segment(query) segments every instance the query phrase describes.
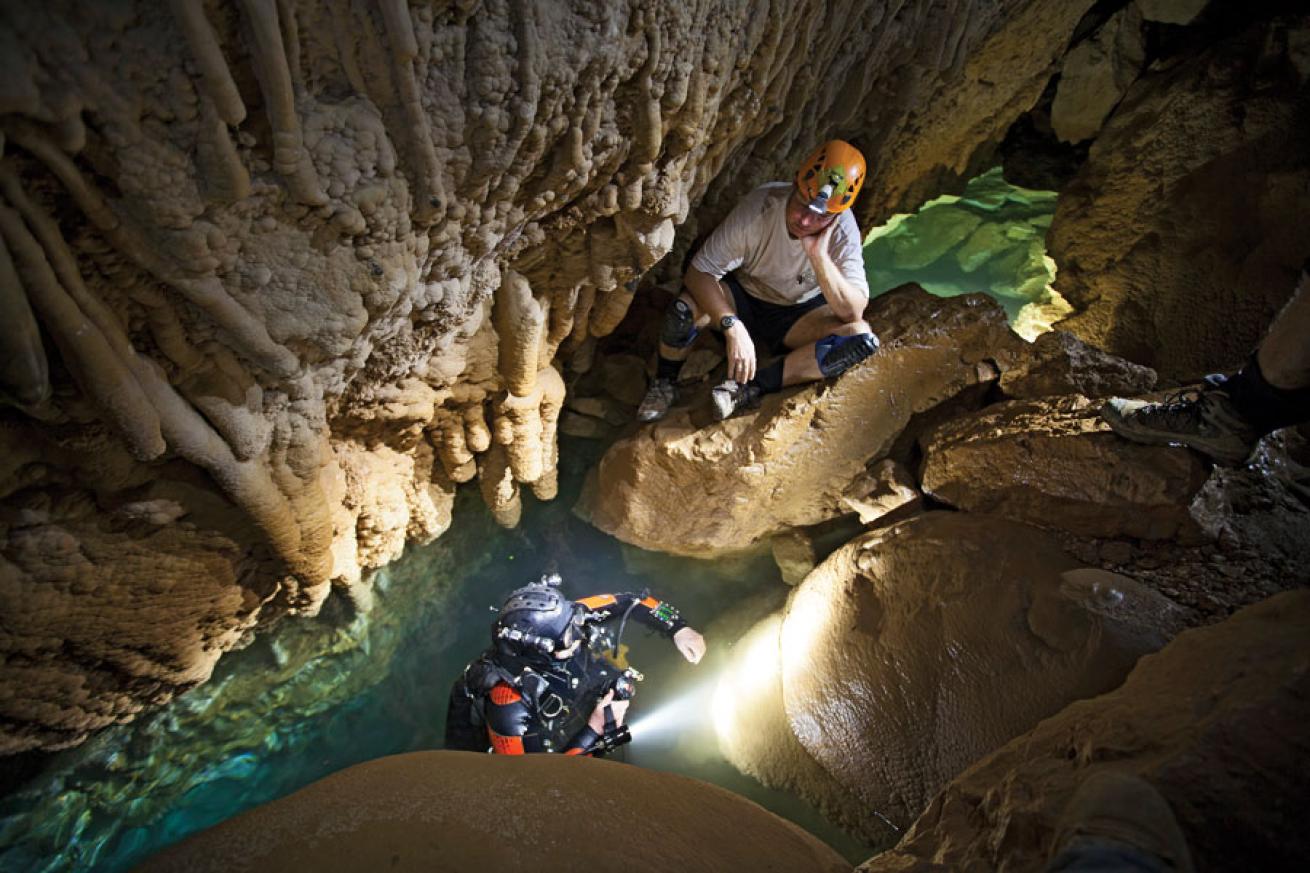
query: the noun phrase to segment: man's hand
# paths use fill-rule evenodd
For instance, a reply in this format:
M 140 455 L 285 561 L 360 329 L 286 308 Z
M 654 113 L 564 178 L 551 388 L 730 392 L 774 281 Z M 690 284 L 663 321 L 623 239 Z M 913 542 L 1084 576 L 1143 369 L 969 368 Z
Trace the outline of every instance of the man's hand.
M 675 645 L 688 662 L 695 664 L 699 663 L 706 651 L 706 644 L 702 635 L 691 627 L 683 627 L 674 634 L 673 641 Z
M 603 735 L 605 731 L 605 721 L 604 710 L 607 705 L 611 707 L 614 720 L 617 725 L 622 725 L 630 702 L 626 700 L 614 700 L 614 690 L 610 690 L 598 701 L 588 721 L 588 726 L 599 735 Z
M 819 257 L 827 257 L 830 242 L 838 221 L 833 219 L 822 231 L 812 235 L 798 238 L 805 253 L 812 262 Z
M 725 333 L 727 349 L 727 377 L 743 384 L 751 380 L 755 376 L 757 363 L 755 345 L 744 324 L 739 319 Z

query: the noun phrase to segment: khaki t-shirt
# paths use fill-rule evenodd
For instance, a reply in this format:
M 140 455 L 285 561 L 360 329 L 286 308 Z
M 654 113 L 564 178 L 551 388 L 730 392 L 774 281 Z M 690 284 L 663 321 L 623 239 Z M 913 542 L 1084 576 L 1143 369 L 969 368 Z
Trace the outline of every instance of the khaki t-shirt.
M 745 290 L 753 296 L 774 304 L 792 305 L 804 302 L 822 293 L 818 281 L 800 242 L 788 234 L 785 218 L 786 205 L 793 185 L 787 182 L 766 183 L 746 195 L 710 236 L 692 260 L 693 267 L 718 279 L 733 271 Z M 851 210 L 839 214 L 829 245 L 829 255 L 844 277 L 867 296 L 869 291 L 864 267 L 859 229 Z

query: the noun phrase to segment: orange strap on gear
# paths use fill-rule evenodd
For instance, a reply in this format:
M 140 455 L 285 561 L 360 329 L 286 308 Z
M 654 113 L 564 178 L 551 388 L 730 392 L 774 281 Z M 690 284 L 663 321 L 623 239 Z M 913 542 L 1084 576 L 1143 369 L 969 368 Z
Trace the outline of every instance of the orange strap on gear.
M 522 694 L 516 689 L 506 683 L 502 682 L 493 687 L 489 695 L 490 699 L 494 704 L 503 706 L 511 704 L 522 700 Z
M 573 748 L 565 751 L 564 756 L 576 756 L 589 755 L 590 752 L 581 748 Z
M 801 197 L 811 209 L 832 214 L 843 212 L 852 206 L 864 182 L 866 174 L 866 162 L 859 150 L 843 140 L 830 140 L 817 147 L 802 164 L 798 170 L 795 181 Z
M 602 594 L 583 598 L 577 601 L 580 604 L 590 610 L 613 604 L 617 602 L 617 598 L 612 594 Z
M 652 610 L 656 609 L 660 605 L 661 601 L 649 596 L 640 601 L 641 604 Z
M 502 736 L 487 728 L 493 752 L 497 754 L 516 755 L 525 755 L 523 738 L 515 736 Z

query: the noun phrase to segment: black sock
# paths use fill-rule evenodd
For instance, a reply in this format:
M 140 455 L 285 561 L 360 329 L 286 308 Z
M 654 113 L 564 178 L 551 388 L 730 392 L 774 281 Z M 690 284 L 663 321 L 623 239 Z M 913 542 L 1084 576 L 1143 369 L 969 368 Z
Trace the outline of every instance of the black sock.
M 656 374 L 657 379 L 664 379 L 672 382 L 676 382 L 682 366 L 684 362 L 680 360 L 671 360 L 659 354 L 658 358 Z
M 783 386 L 783 371 L 785 359 L 779 359 L 772 364 L 757 371 L 755 378 L 749 383 L 758 388 L 761 394 L 779 393 Z
M 1223 389 L 1231 398 L 1234 406 L 1262 435 L 1283 427 L 1310 420 L 1310 387 L 1295 389 L 1280 389 L 1268 383 L 1265 379 L 1258 361 L 1258 355 L 1254 355 L 1237 374 L 1224 381 Z

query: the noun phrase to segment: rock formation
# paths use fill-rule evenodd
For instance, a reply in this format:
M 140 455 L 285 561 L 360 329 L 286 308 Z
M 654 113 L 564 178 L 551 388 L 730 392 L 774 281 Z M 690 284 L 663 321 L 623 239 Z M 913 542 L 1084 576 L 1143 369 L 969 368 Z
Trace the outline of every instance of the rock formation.
M 1166 379 L 1188 379 L 1241 364 L 1294 286 L 1297 268 L 1310 250 L 1310 226 L 1286 217 L 1304 213 L 1310 176 L 1310 117 L 1304 107 L 1310 73 L 1310 18 L 1300 15 L 1253 17 L 1243 4 L 1213 3 L 1195 29 L 1156 40 L 1167 49 L 1136 79 L 1094 138 L 1087 161 L 1061 196 L 1046 243 L 1060 269 L 1054 286 L 1076 310 L 1061 326 L 1098 347 L 1157 369 Z M 1193 15 L 1201 3 L 1143 3 L 1147 17 L 1177 22 L 1162 7 Z
M 1156 787 L 1169 802 L 1188 841 L 1198 871 L 1299 868 L 1310 849 L 1302 816 L 1310 800 L 1303 774 L 1310 746 L 1304 726 L 1310 715 L 1310 652 L 1305 643 L 1310 630 L 1310 591 L 1287 592 L 1244 610 L 1219 625 L 1183 632 L 1161 652 L 1143 659 L 1121 687 L 1100 697 L 1075 703 L 961 773 L 937 796 L 895 849 L 870 860 L 858 869 L 872 873 L 958 869 L 1035 870 L 1043 867 L 1056 821 L 1074 790 L 1090 773 L 1107 768 L 1138 774 Z
M 887 834 L 886 822 L 906 826 L 940 786 L 971 762 L 1071 702 L 1116 687 L 1141 655 L 1158 649 L 1178 626 L 1180 611 L 1161 596 L 1127 578 L 1080 566 L 1051 538 L 1030 527 L 979 515 L 931 513 L 858 537 L 832 555 L 799 586 L 780 615 L 766 620 L 739 645 L 739 676 L 728 674 L 716 700 L 716 715 L 725 754 L 739 767 L 770 785 L 791 787 L 834 813 L 873 842 Z
M 683 405 L 654 427 L 641 429 L 615 443 L 591 475 L 578 508 L 594 525 L 633 545 L 685 555 L 707 556 L 740 550 L 786 529 L 814 524 L 851 512 L 851 504 L 879 487 L 865 466 L 886 456 L 916 414 L 925 413 L 969 389 L 989 384 L 997 375 L 988 360 L 1017 355 L 1023 343 L 1009 331 L 1001 307 L 981 295 L 943 299 L 910 288 L 874 299 L 865 316 L 883 340 L 881 351 L 833 383 L 806 387 L 793 394 L 767 397 L 760 409 L 707 428 L 705 405 Z M 689 505 L 688 494 L 699 498 Z
M 782 4 L 761 15 L 753 4 L 523 8 L 498 0 L 453 5 L 174 0 L 160 4 L 17 4 L 0 24 L 0 282 L 4 283 L 0 393 L 4 394 L 0 594 L 4 618 L 0 752 L 63 746 L 206 679 L 217 657 L 284 614 L 314 615 L 334 587 L 367 609 L 367 571 L 446 528 L 454 487 L 475 481 L 501 523 L 515 523 L 526 488 L 542 500 L 554 496 L 562 363 L 614 328 L 633 298 L 633 283 L 665 254 L 727 208 L 744 186 L 784 176 L 817 137 L 834 133 L 860 138 L 881 179 L 862 206 L 865 219 L 914 205 L 946 181 L 966 178 L 1042 89 L 1088 1 L 1063 5 L 1013 0 L 969 11 L 918 3 L 895 12 L 880 2 Z
M 850 865 L 818 839 L 735 794 L 685 777 L 616 763 L 541 755 L 517 759 L 458 752 L 429 752 L 389 757 L 349 768 L 288 796 L 221 824 L 153 858 L 138 869 L 146 871 L 278 871 L 308 867 L 328 871 L 393 869 L 404 871 L 548 871 L 574 869 L 652 871 L 718 871 L 732 869 L 787 871 L 850 871 Z

